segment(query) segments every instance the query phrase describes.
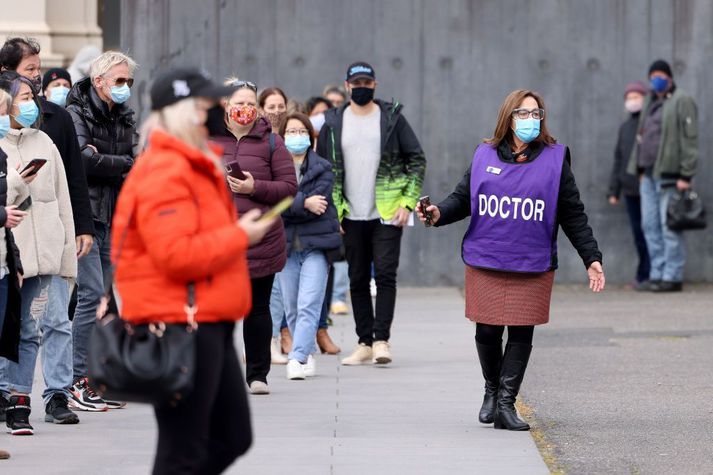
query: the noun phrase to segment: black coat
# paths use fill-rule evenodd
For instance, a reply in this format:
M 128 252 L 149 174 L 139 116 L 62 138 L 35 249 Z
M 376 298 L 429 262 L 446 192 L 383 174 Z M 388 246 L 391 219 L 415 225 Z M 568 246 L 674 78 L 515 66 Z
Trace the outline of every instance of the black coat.
M 589 225 L 571 167 L 571 158 L 569 148 L 567 147 L 561 175 L 557 206 L 557 223 L 555 229 L 561 226 L 566 235 L 582 259 L 584 264 L 587 268 L 594 262 L 602 262 L 602 255 Z M 436 206 L 440 209 L 441 217 L 435 226 L 443 226 L 466 218 L 471 215 L 470 187 L 471 173 L 471 165 L 452 194 Z M 498 154 L 501 160 L 512 163 L 514 157 L 505 155 L 502 145 L 498 150 Z M 542 148 L 535 146 L 528 160 L 535 160 Z M 557 269 L 557 260 L 555 254 L 552 269 Z
M 63 162 L 67 179 L 73 214 L 76 235 L 94 235 L 94 227 L 86 177 L 75 128 L 71 115 L 63 108 L 41 97 L 41 103 L 43 112 L 41 130 L 51 138 L 58 150 Z
M 91 84 L 90 78 L 85 78 L 74 85 L 68 96 L 67 108 L 73 119 L 86 173 L 93 216 L 94 220 L 110 225 L 118 195 L 126 175 L 133 165 L 137 146 L 136 124 L 133 118 L 134 112 L 124 104 L 117 104 L 110 110 L 105 102 L 101 100 Z M 93 145 L 98 151 L 94 152 L 88 145 Z
M 617 142 L 614 154 L 614 160 L 609 183 L 608 196 L 613 196 L 618 198 L 622 193 L 627 196 L 639 196 L 639 184 L 638 177 L 632 175 L 627 172 L 628 164 L 631 153 L 635 144 L 640 113 L 632 114 L 619 128 Z
M 0 232 L 5 232 L 7 248 L 7 266 L 9 270 L 9 279 L 7 304 L 3 326 L 0 330 L 0 356 L 18 363 L 19 353 L 21 310 L 21 296 L 19 280 L 17 274 L 23 274 L 19 250 L 15 243 L 12 232 L 4 226 L 7 220 L 7 213 L 5 207 L 7 203 L 7 155 L 0 148 Z
M 326 251 L 339 249 L 341 242 L 340 229 L 336 209 L 333 203 L 332 194 L 334 179 L 331 163 L 310 150 L 301 167 L 302 178 L 292 206 L 282 214 L 287 238 L 287 255 L 292 251 L 295 235 L 299 236 L 299 243 L 304 250 L 321 250 Z M 316 195 L 321 195 L 327 197 L 328 205 L 326 212 L 321 215 L 316 215 L 304 207 L 305 198 Z

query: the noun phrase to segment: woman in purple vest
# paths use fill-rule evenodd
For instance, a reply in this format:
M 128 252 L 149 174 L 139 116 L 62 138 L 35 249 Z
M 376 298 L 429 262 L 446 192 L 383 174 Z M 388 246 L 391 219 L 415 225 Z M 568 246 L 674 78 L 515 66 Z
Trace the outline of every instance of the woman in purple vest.
M 536 92 L 517 90 L 509 94 L 501 106 L 493 137 L 478 146 L 471 167 L 451 195 L 436 206 L 429 206 L 426 210 L 435 226 L 444 226 L 471 216 L 470 225 L 463 241 L 462 255 L 466 266 L 466 316 L 477 324 L 475 340 L 485 382 L 485 397 L 478 417 L 481 423 L 494 423 L 496 429 L 529 430 L 529 425 L 518 418 L 514 405 L 531 352 L 534 326 L 548 322 L 551 293 L 557 261 L 557 230 L 561 227 L 581 257 L 589 275 L 589 286 L 595 293 L 603 290 L 605 283 L 601 254 L 584 210 L 571 168 L 569 148 L 557 143 L 547 130 L 543 100 Z M 508 339 L 504 354 L 502 350 L 502 336 L 508 326 Z M 418 211 L 421 221 L 427 220 L 419 206 Z

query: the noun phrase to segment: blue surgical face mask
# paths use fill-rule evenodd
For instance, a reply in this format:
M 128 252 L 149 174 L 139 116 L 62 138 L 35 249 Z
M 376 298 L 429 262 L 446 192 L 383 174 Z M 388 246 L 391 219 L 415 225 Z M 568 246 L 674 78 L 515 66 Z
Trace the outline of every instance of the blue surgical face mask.
M 8 115 L 4 115 L 0 116 L 0 139 L 4 138 L 8 133 L 10 129 L 11 125 L 10 124 L 10 116 Z
M 58 86 L 51 89 L 50 88 L 48 100 L 62 107 L 65 107 L 68 94 L 70 89 L 64 86 Z
M 651 78 L 650 82 L 652 90 L 657 93 L 663 93 L 668 89 L 669 85 L 669 80 L 663 77 L 659 76 L 654 76 L 656 77 Z
M 17 116 L 14 116 L 15 120 L 23 127 L 28 128 L 32 126 L 37 121 L 39 110 L 36 104 L 33 100 L 28 101 L 24 102 L 18 104 L 18 108 L 20 112 Z
M 301 155 L 305 153 L 310 146 L 310 137 L 301 135 L 297 136 L 290 135 L 285 137 L 285 145 L 289 152 L 294 155 Z
M 525 119 L 515 119 L 515 134 L 521 141 L 525 143 L 529 143 L 539 136 L 540 132 L 540 120 L 532 118 Z
M 121 104 L 125 102 L 130 98 L 131 94 L 130 87 L 126 84 L 120 86 L 112 86 L 110 92 L 111 98 L 114 103 Z

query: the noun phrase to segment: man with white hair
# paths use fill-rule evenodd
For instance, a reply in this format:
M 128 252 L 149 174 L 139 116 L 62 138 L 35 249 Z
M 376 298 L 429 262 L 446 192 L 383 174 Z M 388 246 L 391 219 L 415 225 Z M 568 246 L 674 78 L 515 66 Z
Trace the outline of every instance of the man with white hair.
M 124 179 L 134 162 L 137 139 L 134 111 L 125 104 L 130 97 L 136 63 L 125 54 L 114 51 L 107 51 L 96 58 L 91 64 L 89 77 L 76 83 L 67 97 L 67 109 L 72 116 L 76 130 L 86 173 L 95 228 L 95 243 L 88 255 L 79 259 L 77 284 L 78 295 L 73 324 L 74 366 L 74 384 L 70 391 L 71 395 L 70 405 L 77 409 L 91 411 L 103 411 L 109 408 L 122 407 L 121 403 L 103 400 L 89 387 L 87 379 L 87 358 L 89 337 L 95 321 L 96 309 L 105 289 L 105 285 L 112 275 L 110 257 L 111 225 L 115 204 Z

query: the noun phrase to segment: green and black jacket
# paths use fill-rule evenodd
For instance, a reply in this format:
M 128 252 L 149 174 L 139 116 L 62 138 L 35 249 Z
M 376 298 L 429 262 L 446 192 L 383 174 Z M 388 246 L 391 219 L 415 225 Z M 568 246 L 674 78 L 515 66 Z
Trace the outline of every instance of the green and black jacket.
M 403 106 L 397 101 L 391 103 L 375 100 L 381 111 L 381 157 L 375 185 L 375 199 L 376 207 L 382 219 L 388 221 L 393 218 L 399 207 L 413 210 L 420 196 L 426 168 L 426 158 L 417 138 L 406 119 L 400 112 Z M 349 206 L 344 194 L 344 164 L 341 146 L 341 139 L 344 110 L 351 104 L 347 102 L 339 108 L 328 110 L 325 114 L 325 123 L 320 132 L 317 148 L 317 154 L 331 160 L 335 179 L 333 191 L 333 199 L 340 221 L 349 214 Z

